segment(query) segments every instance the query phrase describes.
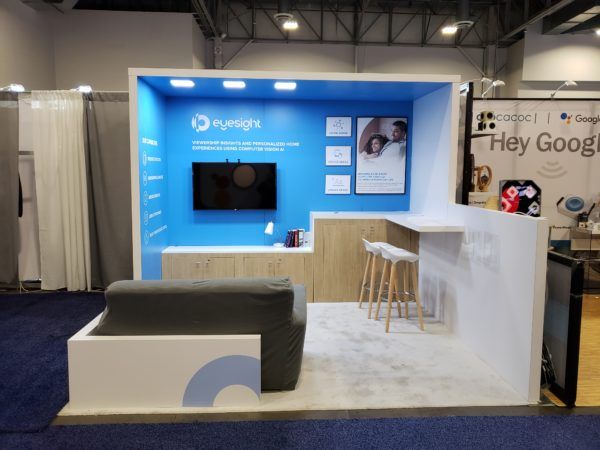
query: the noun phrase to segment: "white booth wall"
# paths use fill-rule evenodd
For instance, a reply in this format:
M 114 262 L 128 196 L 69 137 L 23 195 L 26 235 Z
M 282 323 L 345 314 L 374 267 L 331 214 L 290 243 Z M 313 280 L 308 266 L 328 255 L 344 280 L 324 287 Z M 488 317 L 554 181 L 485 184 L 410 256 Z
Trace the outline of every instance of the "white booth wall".
M 540 393 L 540 363 L 541 359 L 548 230 L 548 220 L 525 217 L 454 204 L 453 197 L 455 191 L 458 122 L 451 119 L 458 116 L 458 87 L 455 83 L 452 96 L 445 93 L 450 88 L 442 88 L 415 101 L 413 111 L 414 131 L 411 190 L 411 211 L 439 218 L 464 227 L 464 233 L 421 233 L 419 245 L 419 282 L 425 306 L 472 350 L 476 355 L 490 366 L 524 398 L 531 403 L 538 402 Z M 431 127 L 432 123 L 445 125 L 441 127 Z

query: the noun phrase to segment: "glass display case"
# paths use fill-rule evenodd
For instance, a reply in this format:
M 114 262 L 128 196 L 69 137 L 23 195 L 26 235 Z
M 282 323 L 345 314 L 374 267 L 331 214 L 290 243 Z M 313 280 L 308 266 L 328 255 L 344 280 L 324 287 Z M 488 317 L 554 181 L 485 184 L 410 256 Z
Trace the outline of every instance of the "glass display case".
M 584 292 L 589 293 L 600 293 L 600 223 L 595 223 L 585 228 L 572 228 L 570 232 L 570 247 L 568 251 L 564 249 L 555 250 L 583 262 L 584 266 Z

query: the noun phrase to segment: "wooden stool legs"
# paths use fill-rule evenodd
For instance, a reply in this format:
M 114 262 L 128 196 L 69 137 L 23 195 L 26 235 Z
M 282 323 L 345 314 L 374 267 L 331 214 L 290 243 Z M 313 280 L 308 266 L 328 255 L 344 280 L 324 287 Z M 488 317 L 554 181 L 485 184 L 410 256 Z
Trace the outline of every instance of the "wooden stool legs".
M 388 299 L 386 322 L 386 333 L 389 332 L 392 304 L 395 298 L 397 305 L 399 317 L 402 317 L 401 308 L 401 302 L 405 302 L 405 316 L 408 320 L 408 302 L 411 295 L 414 297 L 417 307 L 417 312 L 420 330 L 424 331 L 424 324 L 423 320 L 422 307 L 418 290 L 418 284 L 416 264 L 411 262 L 400 262 L 391 264 L 389 272 Z M 375 319 L 378 320 L 383 290 L 388 271 L 387 269 L 388 261 L 385 259 L 384 267 L 381 279 L 381 285 L 378 297 Z M 400 278 L 397 267 L 399 263 L 402 274 L 402 284 L 400 284 Z
M 387 268 L 388 268 L 389 261 L 384 259 L 384 264 L 381 277 L 380 286 L 378 294 L 377 307 L 376 309 L 375 320 L 379 320 L 379 314 L 381 303 L 383 293 L 388 272 Z M 370 320 L 371 314 L 371 305 L 369 305 L 369 313 L 368 317 Z M 388 289 L 389 292 L 389 286 Z
M 359 302 L 358 307 L 361 308 L 362 303 L 366 286 L 367 278 L 369 271 L 369 267 L 372 257 L 374 260 L 374 255 L 373 257 L 371 253 L 367 253 L 367 259 L 364 272 L 359 299 Z M 373 280 L 371 280 L 371 284 L 373 284 Z

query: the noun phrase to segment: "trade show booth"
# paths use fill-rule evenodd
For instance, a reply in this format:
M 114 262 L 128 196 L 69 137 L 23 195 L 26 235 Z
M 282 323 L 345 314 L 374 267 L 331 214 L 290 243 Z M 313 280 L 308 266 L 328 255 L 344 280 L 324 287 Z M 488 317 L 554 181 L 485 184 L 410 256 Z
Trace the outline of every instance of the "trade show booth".
M 134 278 L 138 280 L 285 277 L 305 286 L 308 305 L 307 335 L 303 366 L 296 392 L 263 393 L 257 410 L 331 409 L 528 404 L 538 402 L 548 229 L 545 219 L 510 215 L 455 204 L 459 101 L 459 76 L 427 75 L 262 72 L 164 69 L 130 69 L 131 172 Z M 418 254 L 418 286 L 426 314 L 425 332 L 420 330 L 411 308 L 410 320 L 394 321 L 388 335 L 380 322 L 366 319 L 366 311 L 348 303 L 358 301 L 366 255 L 360 238 L 385 242 Z M 333 364 L 333 352 L 344 352 L 345 367 Z M 359 390 L 364 374 L 378 385 Z

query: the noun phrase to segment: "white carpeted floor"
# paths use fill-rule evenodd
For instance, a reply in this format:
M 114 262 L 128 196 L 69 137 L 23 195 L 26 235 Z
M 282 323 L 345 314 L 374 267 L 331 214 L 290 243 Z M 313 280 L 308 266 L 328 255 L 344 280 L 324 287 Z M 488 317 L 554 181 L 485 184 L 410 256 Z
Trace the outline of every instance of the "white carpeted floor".
M 395 309 L 389 334 L 385 334 L 385 320 L 367 320 L 367 308 L 359 309 L 356 303 L 310 303 L 308 307 L 308 323 L 301 376 L 295 391 L 262 394 L 260 408 L 232 408 L 228 407 L 143 410 L 135 413 L 160 413 L 171 412 L 184 413 L 243 411 L 279 411 L 432 407 L 524 405 L 526 401 L 484 363 L 463 346 L 459 339 L 449 334 L 441 324 L 425 322 L 425 333 L 419 329 L 415 313 L 409 321 L 399 318 Z M 82 414 L 82 411 L 70 411 L 67 404 L 60 415 Z M 120 413 L 124 411 L 93 411 L 94 414 Z

